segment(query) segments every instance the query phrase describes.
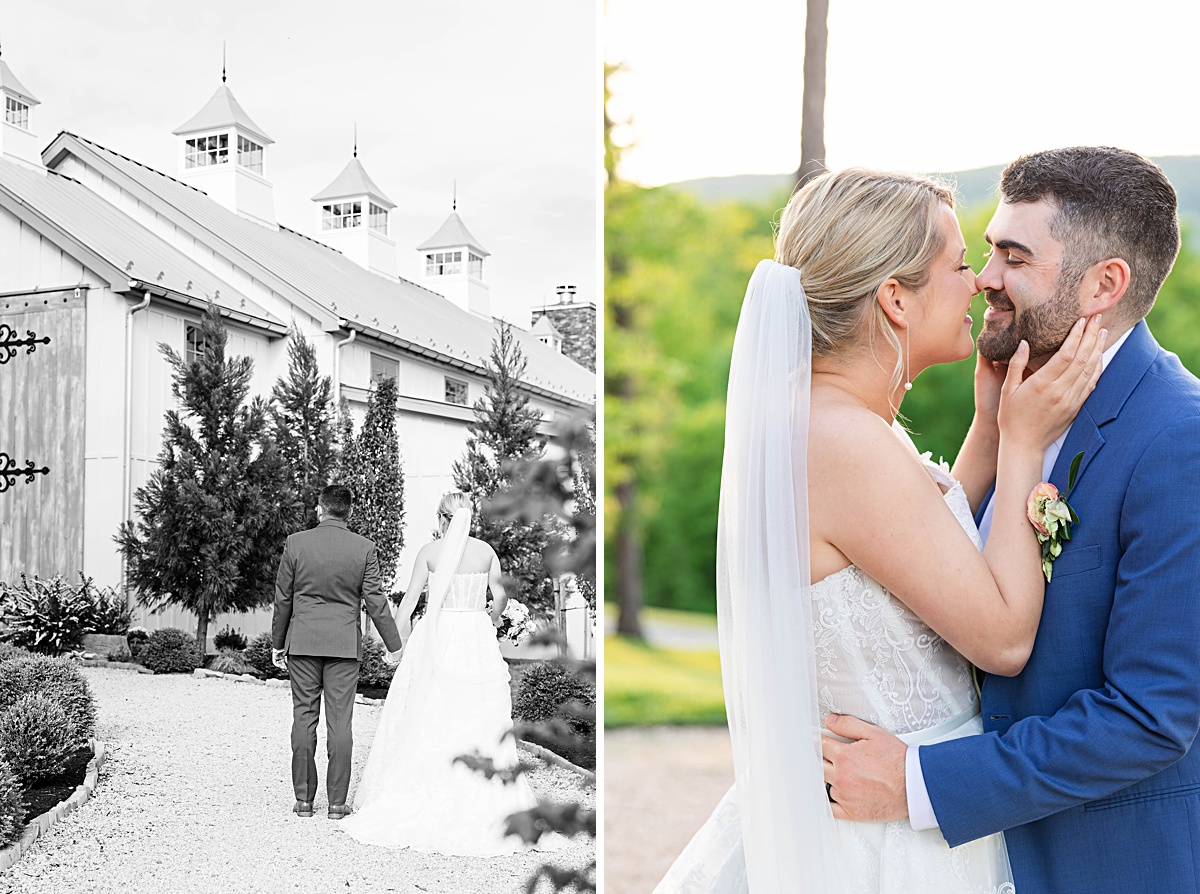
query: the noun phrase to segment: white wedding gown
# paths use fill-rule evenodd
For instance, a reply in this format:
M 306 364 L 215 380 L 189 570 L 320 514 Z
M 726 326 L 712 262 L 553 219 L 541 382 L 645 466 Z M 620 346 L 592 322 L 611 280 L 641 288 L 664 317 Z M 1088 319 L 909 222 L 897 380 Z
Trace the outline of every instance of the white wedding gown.
M 833 713 L 853 715 L 883 727 L 910 744 L 924 744 L 982 732 L 978 701 L 970 664 L 895 597 L 857 567 L 851 565 L 810 586 L 821 716 Z M 991 836 L 951 849 L 937 829 L 915 833 L 907 821 L 875 824 L 834 821 L 836 858 L 845 894 L 1012 894 L 1014 890 L 1002 834 Z M 656 894 L 742 894 L 748 892 L 736 792 L 732 787 L 656 888 Z M 947 504 L 978 548 L 983 548 L 964 491 L 945 469 L 923 458 L 925 464 L 944 491 Z M 805 887 L 803 879 L 797 879 L 794 891 L 815 894 Z
M 486 605 L 488 573 L 454 574 L 435 625 L 423 620 L 416 623 L 386 697 L 351 815 L 340 821 L 337 827 L 366 844 L 458 855 L 496 855 L 525 849 L 520 837 L 504 835 L 506 817 L 533 807 L 538 803 L 523 775 L 512 784 L 488 778 L 455 761 L 456 756 L 475 753 L 493 760 L 496 768 L 512 768 L 518 761 L 511 714 L 510 674 L 500 651 Z M 555 847 L 559 842 L 545 835 L 538 848 Z

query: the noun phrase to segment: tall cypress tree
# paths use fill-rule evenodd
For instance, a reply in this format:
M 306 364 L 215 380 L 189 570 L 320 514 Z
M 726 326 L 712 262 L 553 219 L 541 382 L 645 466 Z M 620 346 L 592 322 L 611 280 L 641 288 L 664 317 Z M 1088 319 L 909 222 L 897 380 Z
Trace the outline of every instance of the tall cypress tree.
M 540 520 L 526 521 L 493 517 L 482 510 L 490 501 L 520 483 L 524 462 L 540 457 L 546 441 L 538 432 L 541 415 L 529 407 L 529 396 L 519 383 L 526 372 L 527 362 L 509 324 L 499 321 L 497 336 L 493 339 L 489 358 L 485 363 L 487 382 L 484 395 L 473 405 L 474 421 L 469 424 L 466 454 L 453 468 L 455 486 L 471 496 L 475 510 L 472 535 L 492 545 L 499 557 L 503 571 L 519 585 L 518 598 L 544 610 L 552 607 L 552 590 L 542 556 L 550 535 Z
M 272 393 L 271 418 L 274 438 L 280 456 L 287 466 L 304 512 L 304 527 L 317 525 L 316 504 L 320 491 L 329 481 L 337 462 L 331 394 L 332 386 L 330 377 L 320 375 L 314 346 L 294 327 L 289 337 L 288 352 L 289 359 L 287 376 L 278 378 Z
M 245 357 L 226 358 L 227 334 L 215 305 L 210 304 L 201 324 L 203 351 L 194 362 L 185 362 L 168 344 L 159 347 L 174 371 L 172 394 L 182 409 L 167 411 L 159 467 L 135 494 L 138 519 L 124 521 L 115 537 L 127 563 L 127 576 L 142 604 L 158 611 L 173 604 L 197 614 L 197 641 L 204 647 L 209 623 L 218 613 L 253 609 L 271 603 L 278 562 L 286 536 L 296 528 L 300 508 L 286 468 L 270 435 L 267 406 L 260 396 L 247 402 L 254 361 Z
M 395 424 L 398 391 L 395 378 L 383 377 L 376 382 L 368 398 L 367 414 L 360 433 L 354 438 L 348 412 L 344 412 L 340 428 L 344 444 L 340 480 L 354 491 L 354 507 L 349 523 L 350 529 L 372 540 L 377 548 L 381 579 L 386 587 L 392 581 L 404 541 L 403 526 L 405 514 L 403 473 Z

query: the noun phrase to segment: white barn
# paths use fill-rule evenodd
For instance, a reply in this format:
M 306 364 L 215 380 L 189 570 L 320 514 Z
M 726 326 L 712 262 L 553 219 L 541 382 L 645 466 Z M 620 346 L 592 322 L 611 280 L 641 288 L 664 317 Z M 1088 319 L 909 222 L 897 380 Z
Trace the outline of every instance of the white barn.
M 179 171 L 169 175 L 66 130 L 44 147 L 36 134 L 38 100 L 0 59 L 0 88 L 5 100 L 5 120 L 0 129 L 0 326 L 52 339 L 0 365 L 0 452 L 22 467 L 28 459 L 51 470 L 30 483 L 20 479 L 0 496 L 0 579 L 11 580 L 20 572 L 73 575 L 81 570 L 102 585 L 117 585 L 123 570 L 112 536 L 133 510 L 133 493 L 155 469 L 164 412 L 173 406 L 170 369 L 156 347 L 163 341 L 184 355 L 196 349 L 199 318 L 209 299 L 219 306 L 231 336 L 230 351 L 256 361 L 252 393 L 266 396 L 287 365 L 287 329 L 294 324 L 317 346 L 319 362 L 360 422 L 373 376 L 395 375 L 400 393 L 397 423 L 405 475 L 407 530 L 398 578 L 406 583 L 412 555 L 432 527 L 437 500 L 452 486 L 451 465 L 463 452 L 471 404 L 483 393 L 483 364 L 495 332 L 485 274 L 486 253 L 455 210 L 432 237 L 416 249 L 399 248 L 388 233 L 395 206 L 372 180 L 356 154 L 326 188 L 314 193 L 313 226 L 306 235 L 275 220 L 270 161 L 272 139 L 247 115 L 224 82 L 200 111 L 177 129 Z M 530 333 L 516 331 L 529 362 L 526 386 L 547 427 L 568 414 L 592 412 L 596 375 Z M 397 251 L 418 250 L 424 274 L 419 284 L 397 276 Z M 172 611 L 140 620 L 150 627 L 195 625 L 192 617 Z M 267 618 L 219 617 L 210 631 L 229 623 L 250 633 L 267 628 Z

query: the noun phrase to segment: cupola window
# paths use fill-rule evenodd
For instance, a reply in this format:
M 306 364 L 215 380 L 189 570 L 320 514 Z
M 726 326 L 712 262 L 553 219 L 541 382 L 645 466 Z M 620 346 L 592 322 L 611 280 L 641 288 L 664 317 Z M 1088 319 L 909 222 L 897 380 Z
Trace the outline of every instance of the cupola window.
M 229 140 L 228 133 L 187 139 L 185 145 L 185 167 L 189 169 L 224 164 L 229 161 Z
M 362 202 L 344 202 L 323 205 L 322 230 L 331 230 L 361 227 Z
M 469 252 L 469 265 L 468 269 L 469 275 L 477 279 L 482 279 L 483 258 L 473 252 Z
M 462 251 L 448 251 L 430 253 L 426 255 L 426 276 L 435 276 L 457 274 L 461 273 Z
M 382 207 L 372 202 L 369 205 L 369 225 L 370 229 L 375 230 L 385 235 L 387 234 L 388 212 Z
M 5 96 L 5 122 L 25 130 L 29 130 L 29 105 L 11 96 Z
M 263 147 L 251 140 L 239 135 L 238 140 L 238 165 L 260 175 L 263 175 Z

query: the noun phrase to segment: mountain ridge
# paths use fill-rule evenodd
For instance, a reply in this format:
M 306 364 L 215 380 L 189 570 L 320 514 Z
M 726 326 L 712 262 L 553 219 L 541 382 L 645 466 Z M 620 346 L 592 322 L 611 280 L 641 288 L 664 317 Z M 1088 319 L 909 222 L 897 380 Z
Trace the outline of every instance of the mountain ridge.
M 705 204 L 726 201 L 767 201 L 777 194 L 782 199 L 790 192 L 793 173 L 754 174 L 701 178 L 670 183 L 664 186 L 690 194 Z M 1200 155 L 1151 157 L 1162 169 L 1177 191 L 1180 217 L 1190 224 L 1200 223 Z M 967 208 L 975 207 L 995 197 L 1003 164 L 952 172 L 932 172 L 932 176 L 947 180 L 955 185 L 959 202 Z

